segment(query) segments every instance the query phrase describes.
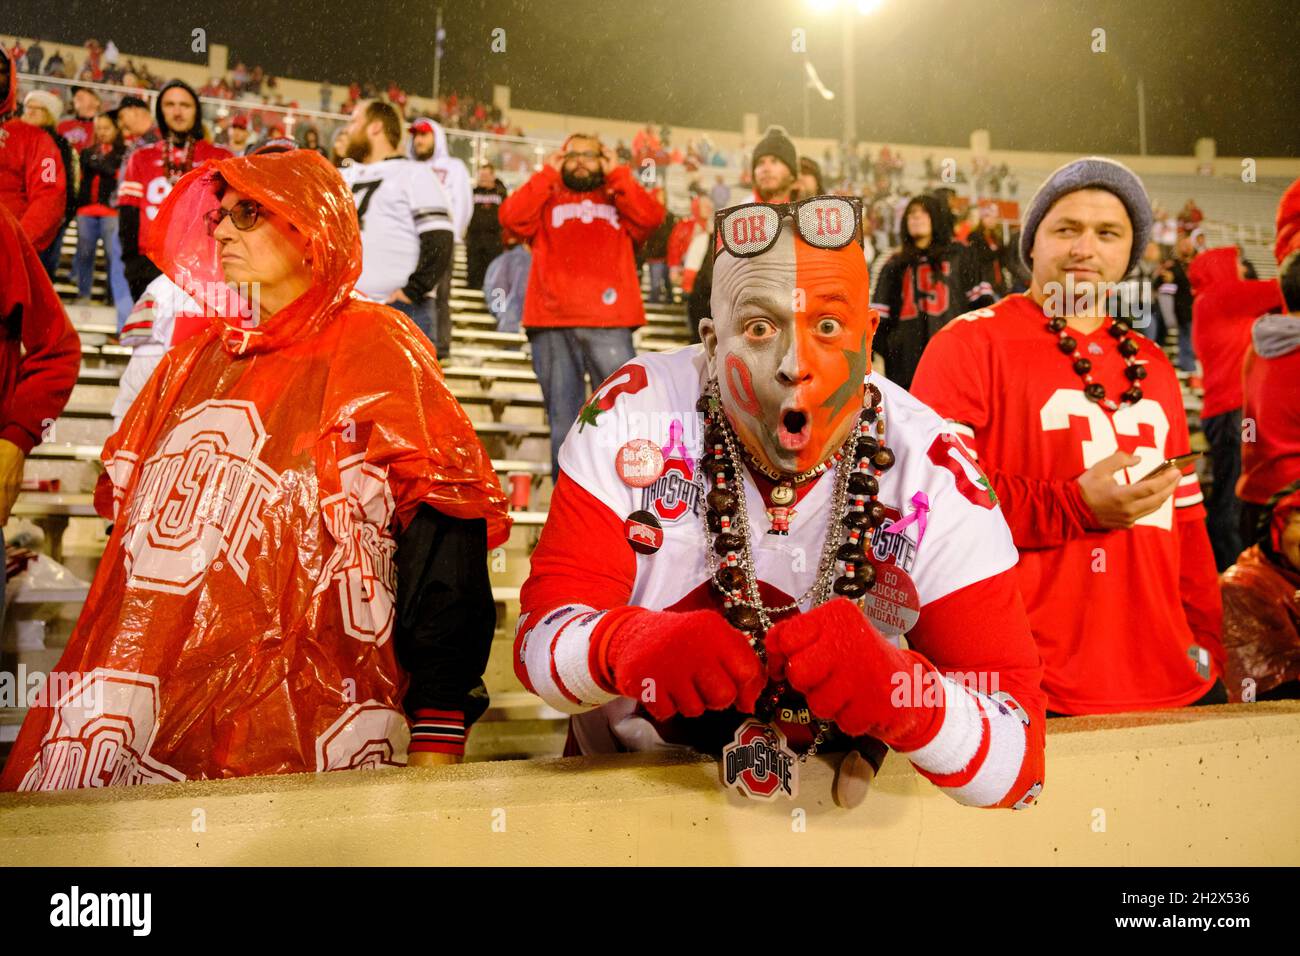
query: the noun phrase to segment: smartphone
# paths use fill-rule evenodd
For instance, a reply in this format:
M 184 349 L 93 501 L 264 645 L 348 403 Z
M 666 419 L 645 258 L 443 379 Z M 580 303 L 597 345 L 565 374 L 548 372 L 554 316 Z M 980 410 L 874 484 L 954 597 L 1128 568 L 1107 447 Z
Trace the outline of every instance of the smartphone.
M 1194 461 L 1201 456 L 1201 452 L 1192 452 L 1187 454 L 1167 459 L 1150 472 L 1142 477 L 1139 481 L 1144 481 L 1161 473 L 1170 468 L 1174 468 L 1180 471 L 1188 464 Z

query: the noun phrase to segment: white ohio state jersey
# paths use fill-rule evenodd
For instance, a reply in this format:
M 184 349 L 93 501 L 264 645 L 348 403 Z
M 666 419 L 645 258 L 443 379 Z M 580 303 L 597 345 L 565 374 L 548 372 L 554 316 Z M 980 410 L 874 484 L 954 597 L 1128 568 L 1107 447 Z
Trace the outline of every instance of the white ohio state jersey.
M 560 469 L 624 521 L 634 512 L 649 511 L 663 528 L 663 544 L 655 553 L 637 555 L 635 584 L 629 603 L 651 609 L 669 609 L 708 582 L 707 552 L 713 540 L 704 524 L 706 479 L 696 466 L 703 450 L 701 417 L 694 407 L 707 382 L 707 361 L 702 344 L 669 352 L 639 355 L 606 382 L 571 429 L 559 454 Z M 920 510 L 924 516 L 892 532 L 877 528 L 870 542 L 876 561 L 902 569 L 914 582 L 921 609 L 950 593 L 1014 567 L 1019 559 L 1007 526 L 986 479 L 948 423 L 901 388 L 876 373 L 866 379 L 881 389 L 886 443 L 896 456 L 896 464 L 881 476 L 879 498 L 892 518 L 906 518 Z M 759 580 L 793 598 L 803 596 L 815 579 L 827 532 L 835 472 L 828 470 L 794 506 L 788 535 L 772 535 L 761 492 L 745 468 L 741 469 L 750 523 L 750 541 Z M 650 487 L 638 488 L 624 483 L 616 469 L 616 452 L 632 439 L 648 439 L 664 450 L 665 471 Z
M 448 196 L 429 165 L 400 157 L 391 157 L 375 163 L 345 165 L 339 172 L 352 191 L 361 228 L 363 251 L 362 273 L 356 285 L 357 291 L 375 301 L 384 302 L 393 291 L 404 288 L 418 263 L 420 234 L 437 229 L 453 231 Z

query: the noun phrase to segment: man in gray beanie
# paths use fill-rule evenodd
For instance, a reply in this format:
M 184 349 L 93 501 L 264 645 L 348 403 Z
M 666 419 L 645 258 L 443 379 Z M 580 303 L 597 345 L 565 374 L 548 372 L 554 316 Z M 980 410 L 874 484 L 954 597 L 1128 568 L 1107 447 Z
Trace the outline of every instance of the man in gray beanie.
M 929 342 L 913 380 L 912 393 L 946 418 L 978 461 L 1001 504 L 1020 554 L 1019 585 L 1045 666 L 1043 683 L 1050 713 L 1080 715 L 1225 702 L 1220 595 L 1196 472 L 1187 460 L 1162 468 L 1162 462 L 1188 454 L 1190 442 L 1179 383 L 1167 357 L 1153 341 L 1132 333 L 1132 322 L 1114 309 L 1112 295 L 1144 249 L 1153 219 L 1141 180 L 1121 163 L 1089 156 L 1063 166 L 1050 175 L 1025 210 L 1020 250 L 1032 276 L 1030 290 L 952 321 Z

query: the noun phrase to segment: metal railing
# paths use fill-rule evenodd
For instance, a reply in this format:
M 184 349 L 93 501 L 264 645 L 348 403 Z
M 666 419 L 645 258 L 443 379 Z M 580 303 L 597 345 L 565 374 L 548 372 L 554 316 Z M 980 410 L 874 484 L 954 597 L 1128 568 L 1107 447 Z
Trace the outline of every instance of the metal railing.
M 278 127 L 303 146 L 307 129 L 315 129 L 320 147 L 329 153 L 336 134 L 346 126 L 350 116 L 345 114 L 263 103 L 255 99 L 230 99 L 200 96 L 202 118 L 218 142 L 224 142 L 229 120 L 236 116 L 247 116 L 251 126 L 266 131 Z M 475 169 L 489 161 L 507 186 L 513 189 L 541 166 L 547 154 L 559 147 L 560 141 L 542 138 L 509 136 L 482 131 L 466 131 L 444 126 L 449 152 Z M 106 109 L 113 109 L 124 95 L 143 98 L 152 108 L 159 91 L 86 81 L 19 74 L 20 92 L 41 89 L 53 92 L 70 106 L 73 88 L 82 87 L 96 91 Z

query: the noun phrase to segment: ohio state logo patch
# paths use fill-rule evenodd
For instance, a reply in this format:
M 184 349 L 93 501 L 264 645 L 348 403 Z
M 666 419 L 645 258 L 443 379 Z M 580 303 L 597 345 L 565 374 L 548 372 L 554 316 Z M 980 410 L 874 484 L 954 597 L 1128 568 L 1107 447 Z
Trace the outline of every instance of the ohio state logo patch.
M 275 492 L 279 476 L 259 459 L 268 435 L 252 402 L 207 400 L 184 414 L 143 466 L 126 515 L 123 539 L 128 586 L 178 595 L 190 594 L 210 569 L 219 570 L 228 565 L 241 582 L 247 583 L 249 554 L 255 552 L 263 530 L 261 515 L 265 503 Z M 126 455 L 121 462 L 111 462 L 115 484 L 124 489 L 132 465 Z
M 697 515 L 699 510 L 700 489 L 693 479 L 693 470 L 688 461 L 675 457 L 667 460 L 661 475 L 657 480 L 642 491 L 642 508 L 652 512 L 664 521 L 674 521 L 680 519 L 689 511 Z
M 340 492 L 321 500 L 322 519 L 336 545 L 329 554 L 318 577 L 313 597 L 332 585 L 336 588 L 344 631 L 357 640 L 381 646 L 391 637 L 394 618 L 396 572 L 394 562 L 396 542 L 389 530 L 395 514 L 395 502 L 386 479 L 385 471 L 365 462 L 363 455 L 359 454 L 339 461 Z
M 782 795 L 793 800 L 798 790 L 798 761 L 780 730 L 751 718 L 745 721 L 737 731 L 733 741 L 722 750 L 721 770 L 724 785 L 752 798 L 770 800 Z

